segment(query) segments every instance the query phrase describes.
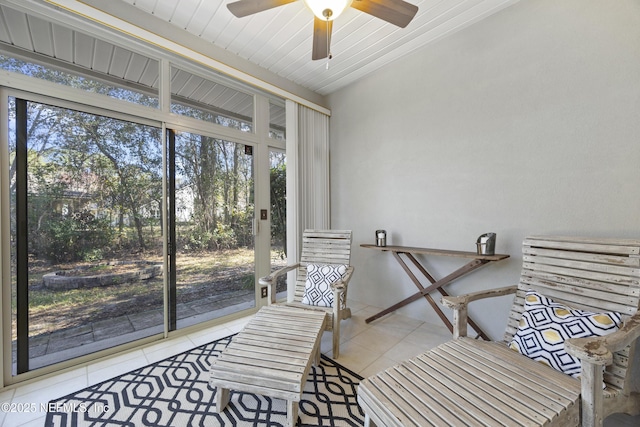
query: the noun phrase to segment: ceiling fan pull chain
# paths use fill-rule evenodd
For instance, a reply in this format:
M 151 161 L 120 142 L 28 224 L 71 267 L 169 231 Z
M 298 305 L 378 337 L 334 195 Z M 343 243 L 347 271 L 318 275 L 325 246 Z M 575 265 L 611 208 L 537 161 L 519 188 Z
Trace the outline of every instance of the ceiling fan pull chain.
M 326 70 L 329 70 L 329 62 L 332 57 L 330 50 L 330 39 L 329 22 L 329 18 L 331 15 L 331 13 L 327 13 L 326 16 L 327 32 L 326 30 L 327 46 L 327 55 Z

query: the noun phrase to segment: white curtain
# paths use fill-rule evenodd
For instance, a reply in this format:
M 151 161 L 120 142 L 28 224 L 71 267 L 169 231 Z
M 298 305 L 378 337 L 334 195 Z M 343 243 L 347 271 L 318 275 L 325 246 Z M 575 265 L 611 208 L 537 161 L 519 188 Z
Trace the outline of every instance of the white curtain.
M 306 228 L 325 229 L 330 227 L 329 151 L 329 117 L 322 113 L 315 111 L 304 106 L 298 104 L 298 168 L 299 192 L 298 197 L 300 232 Z
M 329 116 L 291 101 L 287 101 L 287 137 L 286 141 L 287 167 L 287 245 L 288 264 L 298 262 L 301 245 L 302 233 L 303 229 L 330 229 L 330 193 L 329 170 Z M 294 275 L 289 275 L 289 283 L 294 285 L 295 281 Z M 293 295 L 293 286 L 289 286 L 289 300 Z

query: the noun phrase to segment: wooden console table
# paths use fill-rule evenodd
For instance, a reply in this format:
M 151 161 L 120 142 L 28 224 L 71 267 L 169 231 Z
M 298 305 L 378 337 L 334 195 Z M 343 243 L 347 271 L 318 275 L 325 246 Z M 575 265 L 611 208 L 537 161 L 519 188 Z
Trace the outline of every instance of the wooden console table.
M 437 249 L 397 246 L 378 246 L 371 244 L 361 244 L 360 247 L 392 252 L 395 258 L 412 281 L 417 287 L 419 291 L 413 295 L 366 319 L 367 324 L 406 305 L 423 297 L 425 298 L 453 334 L 453 326 L 449 320 L 429 293 L 437 289 L 444 296 L 450 295 L 442 288 L 447 284 L 491 262 L 499 261 L 508 258 L 507 254 L 480 255 L 475 252 L 458 251 Z M 466 264 L 441 279 L 437 280 L 415 259 L 415 254 L 430 256 L 444 256 L 471 259 Z M 405 256 L 427 279 L 431 284 L 425 288 L 400 255 Z M 491 340 L 470 317 L 467 322 L 476 332 L 478 336 L 486 340 Z

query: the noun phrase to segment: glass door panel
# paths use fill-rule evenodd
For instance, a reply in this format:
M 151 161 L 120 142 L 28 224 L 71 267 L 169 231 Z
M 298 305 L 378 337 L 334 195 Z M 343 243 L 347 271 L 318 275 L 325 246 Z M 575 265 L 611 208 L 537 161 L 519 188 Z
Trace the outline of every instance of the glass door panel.
M 287 250 L 286 246 L 287 242 L 286 227 L 286 155 L 284 150 L 271 149 L 269 154 L 270 156 L 270 171 L 271 235 L 271 249 L 270 258 L 271 272 L 287 265 Z M 279 277 L 276 287 L 277 294 L 276 299 L 286 299 L 287 293 L 287 279 L 285 275 Z
M 17 374 L 163 332 L 163 288 L 161 208 L 162 176 L 161 130 L 156 127 L 10 97 L 9 107 L 10 125 L 11 229 L 13 373 Z
M 181 328 L 250 308 L 255 307 L 255 264 L 253 227 L 254 219 L 254 179 L 252 147 L 208 136 L 185 132 L 175 132 L 175 280 L 176 328 Z

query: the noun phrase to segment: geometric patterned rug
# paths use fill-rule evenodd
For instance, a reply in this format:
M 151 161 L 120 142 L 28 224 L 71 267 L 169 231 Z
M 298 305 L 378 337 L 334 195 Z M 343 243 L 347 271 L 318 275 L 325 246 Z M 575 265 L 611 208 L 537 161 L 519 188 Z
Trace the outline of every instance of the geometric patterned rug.
M 277 427 L 286 425 L 286 401 L 249 393 L 231 391 L 229 404 L 222 414 L 215 413 L 215 389 L 208 385 L 210 363 L 230 342 L 231 336 L 213 342 L 108 380 L 55 400 L 49 403 L 45 426 L 102 426 L 143 426 L 166 427 L 207 426 L 254 426 Z M 362 377 L 323 355 L 320 366 L 312 366 L 299 407 L 298 426 L 363 426 L 364 416 L 357 403 L 357 387 Z

